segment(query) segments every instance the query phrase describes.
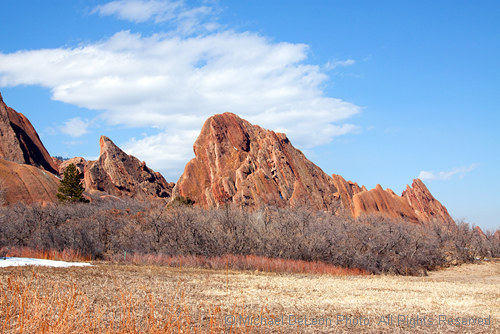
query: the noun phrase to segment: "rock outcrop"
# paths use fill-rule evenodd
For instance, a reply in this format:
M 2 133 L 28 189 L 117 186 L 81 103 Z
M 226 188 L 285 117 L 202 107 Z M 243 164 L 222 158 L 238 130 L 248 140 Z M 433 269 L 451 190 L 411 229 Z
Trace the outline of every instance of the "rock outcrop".
M 373 189 L 355 194 L 352 199 L 353 203 L 353 213 L 354 217 L 360 217 L 361 215 L 378 214 L 384 215 L 393 218 L 402 218 L 410 221 L 416 223 L 420 221 L 413 210 L 405 199 L 395 194 L 392 190 L 388 189 L 384 190 L 379 184 Z
M 337 190 L 332 179 L 304 156 L 302 152 L 294 148 L 285 134 L 267 130 L 252 124 L 231 113 L 225 113 L 212 116 L 204 124 L 199 136 L 194 144 L 195 158 L 189 162 L 174 189 L 173 196 L 182 196 L 187 197 L 203 207 L 217 207 L 230 202 L 247 207 L 259 207 L 264 205 L 291 206 L 306 206 L 325 211 L 335 211 L 341 204 L 335 194 Z
M 195 158 L 188 163 L 173 191 L 173 196 L 183 196 L 192 200 L 198 205 L 205 207 L 218 207 L 226 203 L 234 203 L 241 206 L 254 208 L 267 205 L 290 206 L 305 206 L 316 209 L 334 212 L 344 211 L 356 218 L 364 215 L 377 214 L 418 223 L 440 220 L 449 223 L 454 222 L 446 210 L 430 193 L 423 183 L 417 179 L 400 197 L 389 189 L 384 190 L 379 184 L 375 189 L 369 190 L 334 173 L 331 178 L 310 161 L 298 150 L 293 147 L 285 134 L 273 132 L 252 124 L 231 113 L 213 115 L 205 123 L 194 145 Z
M 52 174 L 39 168 L 24 164 L 18 164 L 11 161 L 0 159 L 0 189 L 3 201 L 7 204 L 13 204 L 18 202 L 29 203 L 45 203 L 57 201 L 56 193 L 59 186 L 59 179 Z
M 332 178 L 336 187 L 339 191 L 335 194 L 342 202 L 343 207 L 348 214 L 354 215 L 355 213 L 354 207 L 352 199 L 354 195 L 361 192 L 366 191 L 366 187 L 360 187 L 357 183 L 350 181 L 346 181 L 343 177 L 339 175 L 333 174 Z
M 50 173 L 57 174 L 57 168 L 56 164 L 45 148 L 30 121 L 22 114 L 7 106 L 4 102 L 0 93 L 0 158 L 20 164 L 27 164 L 44 169 Z
M 76 157 L 63 161 L 58 164 L 59 175 L 62 177 L 66 169 L 70 164 L 74 164 L 78 171 L 83 175 L 85 170 L 85 168 L 88 163 L 83 157 Z
M 406 199 L 420 221 L 428 221 L 439 220 L 452 225 L 454 222 L 447 210 L 439 201 L 434 198 L 423 182 L 419 179 L 414 179 L 411 187 L 407 185 L 406 190 L 402 193 L 402 197 Z
M 102 136 L 100 139 L 100 155 L 98 161 L 90 161 L 85 163 L 78 158 L 71 159 L 77 166 L 84 164 L 84 179 L 85 187 L 88 192 L 103 192 L 114 196 L 141 199 L 170 198 L 174 183 L 167 183 L 161 174 L 153 171 L 143 162 L 132 156 L 128 155 L 112 142 L 109 138 Z M 64 169 L 64 162 L 60 167 Z
M 369 190 L 338 175 L 329 176 L 305 157 L 301 151 L 293 147 L 285 134 L 263 129 L 231 113 L 226 113 L 212 116 L 205 123 L 193 147 L 195 156 L 187 165 L 177 184 L 166 182 L 162 175 L 152 170 L 136 158 L 125 153 L 108 138 L 103 136 L 100 140 L 100 155 L 97 161 L 87 161 L 80 157 L 62 161 L 51 158 L 30 122 L 25 116 L 6 106 L 0 94 L 0 188 L 7 203 L 24 202 L 28 203 L 55 201 L 59 180 L 52 173 L 62 175 L 69 164 L 73 163 L 83 173 L 86 192 L 107 196 L 126 197 L 144 200 L 157 199 L 169 199 L 176 196 L 187 197 L 202 207 L 218 207 L 227 203 L 234 203 L 242 207 L 257 208 L 267 205 L 305 207 L 337 213 L 343 211 L 355 217 L 370 214 L 379 214 L 398 219 L 402 218 L 417 223 L 424 223 L 436 220 L 450 224 L 454 223 L 446 208 L 434 198 L 421 180 L 417 179 L 399 196 L 389 189 L 384 190 L 379 184 L 375 189 Z
M 402 218 L 415 223 L 419 222 L 424 223 L 436 220 L 449 224 L 455 223 L 454 222 L 445 207 L 433 197 L 423 182 L 419 179 L 414 180 L 411 187 L 407 185 L 406 189 L 400 197 L 390 189 L 384 189 L 378 184 L 374 189 L 368 190 L 364 187 L 360 187 L 355 183 L 345 180 L 342 176 L 333 174 L 332 177 L 336 186 L 339 190 L 338 194 L 342 201 L 344 207 L 348 213 L 357 218 L 363 215 L 378 214 L 393 218 Z

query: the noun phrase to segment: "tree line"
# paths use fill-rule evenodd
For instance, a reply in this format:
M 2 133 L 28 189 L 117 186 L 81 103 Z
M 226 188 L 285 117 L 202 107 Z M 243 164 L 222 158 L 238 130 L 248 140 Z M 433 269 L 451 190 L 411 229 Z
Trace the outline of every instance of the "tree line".
M 175 205 L 127 200 L 96 200 L 91 203 L 65 202 L 47 206 L 18 204 L 0 208 L 0 249 L 4 246 L 29 247 L 42 250 L 54 249 L 60 251 L 69 249 L 96 260 L 111 259 L 118 254 L 136 254 L 195 255 L 210 257 L 229 254 L 240 255 L 253 255 L 295 260 L 318 261 L 347 268 L 358 268 L 373 273 L 390 273 L 408 275 L 422 275 L 431 270 L 450 265 L 474 261 L 479 258 L 500 257 L 500 240 L 490 232 L 482 234 L 465 222 L 460 222 L 450 228 L 438 222 L 424 225 L 377 216 L 366 216 L 356 219 L 346 215 L 335 215 L 306 208 L 288 208 L 268 207 L 258 210 L 250 211 L 228 205 L 219 209 L 204 209 L 190 205 L 184 201 L 175 201 Z

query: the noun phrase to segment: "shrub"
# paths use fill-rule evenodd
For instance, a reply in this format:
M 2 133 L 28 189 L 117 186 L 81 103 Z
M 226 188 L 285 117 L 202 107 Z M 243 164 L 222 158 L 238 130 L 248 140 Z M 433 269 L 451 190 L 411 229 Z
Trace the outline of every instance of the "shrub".
M 329 213 L 309 211 L 303 208 L 297 209 L 269 207 L 259 210 L 249 211 L 228 205 L 220 209 L 204 209 L 190 205 L 165 206 L 161 204 L 128 200 L 116 201 L 102 201 L 89 204 L 76 203 L 45 206 L 20 204 L 8 207 L 0 207 L 0 246 L 11 247 L 28 247 L 41 252 L 70 250 L 82 257 L 94 259 L 116 259 L 125 256 L 139 256 L 218 258 L 234 256 L 236 260 L 252 256 L 282 260 L 316 262 L 343 268 L 361 269 L 371 273 L 391 273 L 405 275 L 425 275 L 427 271 L 454 264 L 474 261 L 479 258 L 500 256 L 500 240 L 489 231 L 483 235 L 466 223 L 460 223 L 453 227 L 436 222 L 423 225 L 376 216 L 366 216 L 356 220 L 348 216 L 336 216 Z
M 169 204 L 169 206 L 177 206 L 181 205 L 188 206 L 193 205 L 195 202 L 189 198 L 187 197 L 181 196 L 177 196 L 173 198 Z

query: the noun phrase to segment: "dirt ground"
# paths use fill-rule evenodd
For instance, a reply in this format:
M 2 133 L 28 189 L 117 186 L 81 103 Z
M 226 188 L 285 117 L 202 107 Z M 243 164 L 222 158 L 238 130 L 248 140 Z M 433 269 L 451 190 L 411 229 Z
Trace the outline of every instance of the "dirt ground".
M 102 264 L 81 268 L 66 268 L 24 267 L 0 269 L 0 331 L 4 333 L 18 333 L 21 325 L 24 331 L 38 332 L 37 328 L 46 328 L 48 333 L 63 329 L 68 332 L 87 332 L 97 328 L 100 332 L 256 332 L 283 332 L 338 333 L 347 332 L 494 333 L 500 333 L 500 260 L 454 267 L 431 273 L 426 277 L 378 276 L 335 276 L 300 274 L 283 274 L 143 266 Z

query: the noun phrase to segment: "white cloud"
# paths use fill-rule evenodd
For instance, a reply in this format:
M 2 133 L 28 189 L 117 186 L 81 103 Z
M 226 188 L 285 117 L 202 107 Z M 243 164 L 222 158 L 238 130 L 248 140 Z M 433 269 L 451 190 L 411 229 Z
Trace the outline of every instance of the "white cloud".
M 121 19 L 139 23 L 152 20 L 156 23 L 160 23 L 170 21 L 177 25 L 177 31 L 185 34 L 189 34 L 201 28 L 208 30 L 214 29 L 219 26 L 213 22 L 209 22 L 200 24 L 212 11 L 211 7 L 205 6 L 192 8 L 188 8 L 182 0 L 177 1 L 167 0 L 117 0 L 95 7 L 92 13 L 97 13 L 102 16 L 115 16 Z
M 468 173 L 475 169 L 479 165 L 474 163 L 469 166 L 456 167 L 448 171 L 432 172 L 434 171 L 421 171 L 418 177 L 422 180 L 450 180 L 452 177 L 457 176 L 460 178 L 462 178 Z
M 144 22 L 153 19 L 157 22 L 169 20 L 174 18 L 174 11 L 182 6 L 181 1 L 170 1 L 148 0 L 119 0 L 117 1 L 113 1 L 96 7 L 93 12 L 105 16 L 116 15 L 119 19 L 128 20 L 134 22 Z
M 88 129 L 90 122 L 87 120 L 83 120 L 78 117 L 77 117 L 66 120 L 64 123 L 60 128 L 62 132 L 75 138 L 80 137 L 89 132 Z
M 147 162 L 148 165 L 158 169 L 161 167 L 164 176 L 167 180 L 172 181 L 178 178 L 183 171 L 183 168 L 188 160 L 194 156 L 192 146 L 199 134 L 199 130 L 174 130 L 162 132 L 158 134 L 145 137 L 141 139 L 132 138 L 131 140 L 123 145 L 123 150 L 128 153 L 138 157 Z
M 337 60 L 332 62 L 328 62 L 325 66 L 325 70 L 332 70 L 338 67 L 345 67 L 350 66 L 355 64 L 355 60 L 351 59 L 347 59 L 345 60 Z
M 278 43 L 251 32 L 239 33 L 227 30 L 187 37 L 183 34 L 161 33 L 148 36 L 122 31 L 105 40 L 73 48 L 46 49 L 0 54 L 0 86 L 39 85 L 51 90 L 53 99 L 100 112 L 100 117 L 112 125 L 153 128 L 155 134 L 130 141 L 125 148 L 156 169 L 170 169 L 180 171 L 192 154 L 192 145 L 205 120 L 213 114 L 229 111 L 237 114 L 255 124 L 287 134 L 295 146 L 306 148 L 327 143 L 337 136 L 356 131 L 357 127 L 344 121 L 361 110 L 356 105 L 324 95 L 322 88 L 328 77 L 320 66 L 307 64 L 308 46 L 303 44 Z M 87 131 L 88 122 L 72 119 L 64 125 L 65 132 L 77 137 Z M 143 12 L 142 17 L 155 18 L 152 10 Z

